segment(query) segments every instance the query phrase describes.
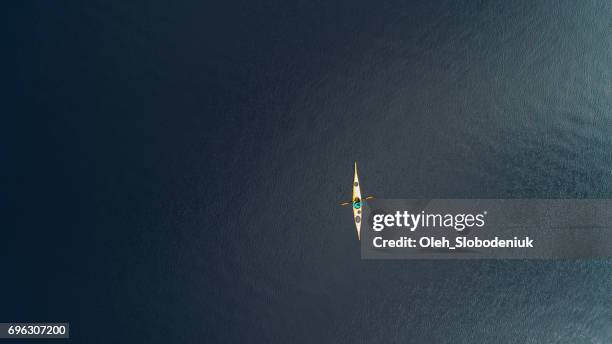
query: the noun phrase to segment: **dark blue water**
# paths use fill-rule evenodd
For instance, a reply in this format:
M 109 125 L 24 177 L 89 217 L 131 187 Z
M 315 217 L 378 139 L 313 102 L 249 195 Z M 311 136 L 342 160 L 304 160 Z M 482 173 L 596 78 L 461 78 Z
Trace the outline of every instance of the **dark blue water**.
M 612 263 L 608 261 L 361 261 L 350 211 L 337 204 L 350 197 L 353 161 L 358 161 L 363 192 L 383 198 L 612 198 L 612 96 L 611 3 L 607 1 L 567 1 L 301 2 L 181 2 L 176 3 L 24 2 L 5 9 L 9 84 L 2 139 L 4 192 L 0 257 L 3 263 L 0 321 L 70 321 L 72 342 L 335 343 L 612 343 Z

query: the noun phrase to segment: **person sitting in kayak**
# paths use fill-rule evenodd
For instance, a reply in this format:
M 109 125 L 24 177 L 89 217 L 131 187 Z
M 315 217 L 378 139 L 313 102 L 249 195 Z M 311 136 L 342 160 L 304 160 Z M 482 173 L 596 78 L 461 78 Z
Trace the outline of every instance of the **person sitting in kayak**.
M 356 209 L 360 209 L 365 201 L 372 199 L 374 199 L 374 197 L 373 196 L 369 196 L 364 199 L 363 200 L 357 197 L 351 202 L 345 202 L 341 203 L 342 206 L 351 205 Z

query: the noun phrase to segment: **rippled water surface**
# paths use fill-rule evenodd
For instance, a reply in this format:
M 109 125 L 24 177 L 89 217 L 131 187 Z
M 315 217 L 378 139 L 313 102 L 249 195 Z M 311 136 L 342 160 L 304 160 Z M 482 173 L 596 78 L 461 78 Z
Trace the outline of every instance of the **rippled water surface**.
M 5 288 L 16 296 L 39 295 L 26 302 L 9 301 L 0 311 L 3 318 L 70 321 L 74 342 L 347 343 L 612 343 L 612 262 L 607 261 L 361 261 L 350 211 L 337 204 L 350 197 L 353 161 L 358 161 L 363 192 L 383 198 L 612 198 L 612 4 L 608 1 L 576 1 L 292 2 L 183 2 L 174 4 L 32 4 L 11 10 L 17 69 L 18 130 L 9 135 L 19 172 L 11 174 L 13 228 L 4 255 L 11 278 Z M 114 327 L 115 331 L 98 331 L 98 322 Z M 44 266 L 39 277 L 26 272 Z

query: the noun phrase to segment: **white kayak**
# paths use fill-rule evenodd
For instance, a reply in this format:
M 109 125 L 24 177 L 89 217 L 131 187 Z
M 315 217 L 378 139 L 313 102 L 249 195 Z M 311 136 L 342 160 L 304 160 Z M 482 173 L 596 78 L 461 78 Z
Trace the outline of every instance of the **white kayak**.
M 358 237 L 360 240 L 360 233 L 362 218 L 362 210 L 363 204 L 358 176 L 357 169 L 357 165 L 355 161 L 354 174 L 354 178 L 352 196 L 352 201 L 354 220 Z

